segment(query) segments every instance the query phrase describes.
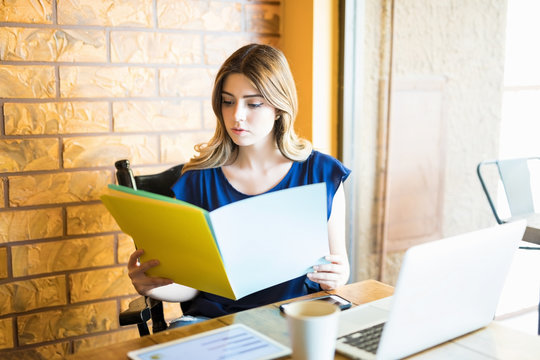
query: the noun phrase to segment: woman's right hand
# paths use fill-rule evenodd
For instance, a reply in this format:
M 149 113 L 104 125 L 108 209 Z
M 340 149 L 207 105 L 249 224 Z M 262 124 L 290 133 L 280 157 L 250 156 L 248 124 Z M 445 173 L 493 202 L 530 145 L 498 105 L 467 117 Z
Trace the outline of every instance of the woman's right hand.
M 164 278 L 147 276 L 145 272 L 159 264 L 159 260 L 150 260 L 143 263 L 139 263 L 138 259 L 145 251 L 141 249 L 134 251 L 131 255 L 128 262 L 128 274 L 137 292 L 141 295 L 147 296 L 152 289 L 162 286 L 168 285 L 173 283 L 172 280 Z

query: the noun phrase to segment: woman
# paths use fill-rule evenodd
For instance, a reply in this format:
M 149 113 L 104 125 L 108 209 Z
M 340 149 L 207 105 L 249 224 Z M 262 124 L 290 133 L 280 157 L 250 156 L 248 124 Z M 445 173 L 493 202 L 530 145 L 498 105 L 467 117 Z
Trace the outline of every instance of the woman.
M 335 159 L 313 150 L 309 141 L 297 137 L 292 127 L 297 113 L 297 97 L 294 82 L 287 62 L 281 51 L 267 45 L 251 44 L 239 49 L 226 60 L 217 74 L 212 95 L 213 110 L 217 118 L 217 124 L 214 136 L 206 143 L 195 146 L 199 154 L 184 166 L 182 175 L 172 189 L 178 199 L 191 203 L 210 211 L 230 203 L 253 196 L 292 187 L 322 182 L 327 184 L 327 210 L 330 254 L 325 258 L 331 263 L 314 266 L 314 272 L 260 291 L 235 301 L 189 288 L 185 289 L 181 305 L 184 314 L 200 318 L 211 318 L 258 306 L 299 296 L 322 289 L 331 290 L 346 283 L 349 276 L 349 265 L 345 247 L 344 222 L 345 199 L 342 183 L 351 172 Z M 151 295 L 151 289 L 172 283 L 169 279 L 147 277 L 144 272 L 159 263 L 156 259 L 138 265 L 137 259 L 144 252 L 141 248 L 131 255 L 128 265 L 130 278 L 137 291 L 143 295 Z

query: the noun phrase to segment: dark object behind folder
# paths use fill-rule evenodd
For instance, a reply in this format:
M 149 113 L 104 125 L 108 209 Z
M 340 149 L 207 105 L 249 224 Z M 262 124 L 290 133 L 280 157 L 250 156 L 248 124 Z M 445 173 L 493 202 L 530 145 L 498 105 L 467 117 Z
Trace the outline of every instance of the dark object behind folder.
M 116 161 L 115 166 L 117 170 L 117 184 L 172 197 L 174 195 L 170 189 L 180 176 L 183 164 L 177 165 L 157 174 L 137 176 L 133 176 L 128 159 Z M 140 336 L 150 335 L 147 323 L 148 320 L 152 319 L 152 329 L 153 333 L 159 332 L 167 329 L 168 326 L 164 318 L 163 305 L 161 301 L 145 297 L 140 297 L 130 303 L 128 309 L 120 313 L 119 318 L 120 325 L 124 326 L 137 324 Z M 136 183 L 133 187 L 133 179 Z

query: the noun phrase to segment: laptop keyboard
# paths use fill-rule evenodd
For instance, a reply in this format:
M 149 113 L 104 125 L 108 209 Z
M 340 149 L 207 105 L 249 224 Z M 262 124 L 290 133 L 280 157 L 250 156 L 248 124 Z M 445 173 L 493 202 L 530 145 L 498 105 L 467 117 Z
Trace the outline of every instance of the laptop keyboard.
M 344 343 L 350 346 L 358 348 L 371 353 L 376 354 L 382 332 L 385 323 L 381 323 L 375 325 L 368 328 L 363 329 L 338 338 L 338 342 Z

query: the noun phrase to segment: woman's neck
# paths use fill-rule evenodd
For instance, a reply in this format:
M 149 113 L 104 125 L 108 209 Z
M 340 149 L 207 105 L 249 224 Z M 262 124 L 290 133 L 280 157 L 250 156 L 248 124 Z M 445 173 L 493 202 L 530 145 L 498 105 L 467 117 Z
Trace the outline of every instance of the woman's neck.
M 265 148 L 243 147 L 239 149 L 237 157 L 233 163 L 236 167 L 248 170 L 262 170 L 266 168 L 275 166 L 275 165 L 287 160 L 277 147 Z
M 245 194 L 254 195 L 266 192 L 276 186 L 284 177 L 288 172 L 292 165 L 292 161 L 283 156 L 277 146 L 267 147 L 241 147 L 235 160 L 232 164 L 222 167 L 223 173 L 231 185 L 239 191 Z

